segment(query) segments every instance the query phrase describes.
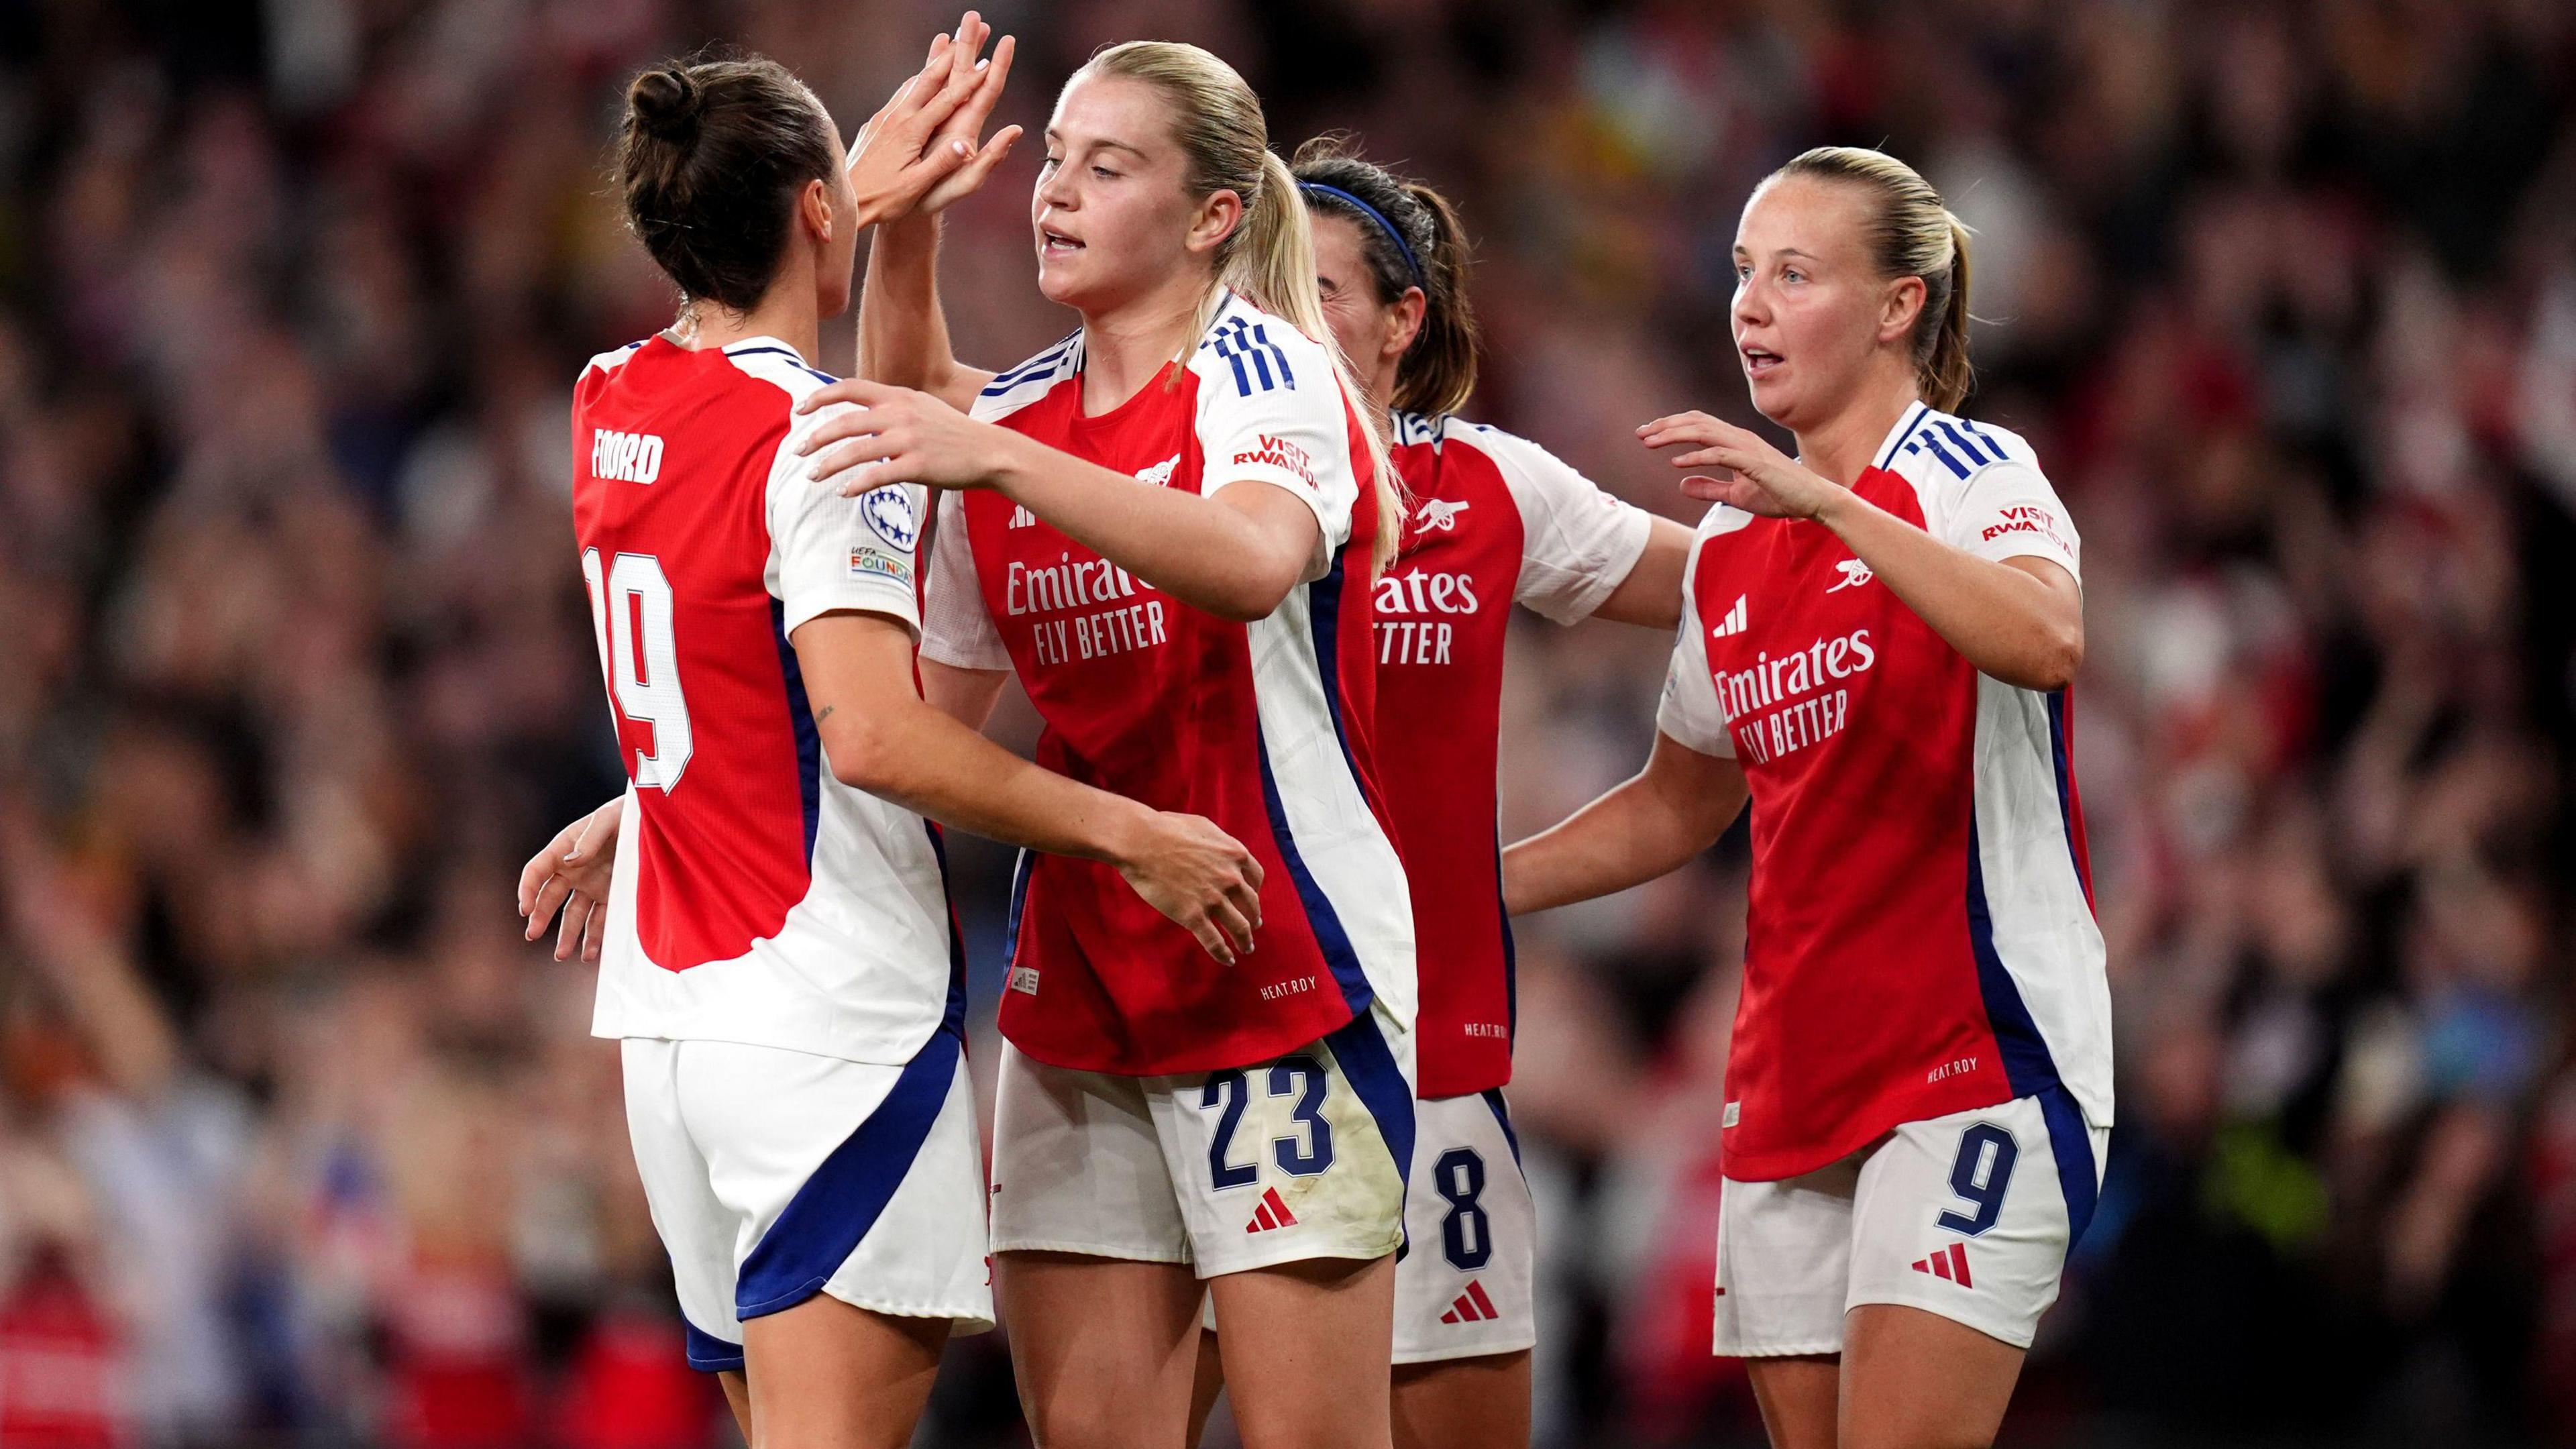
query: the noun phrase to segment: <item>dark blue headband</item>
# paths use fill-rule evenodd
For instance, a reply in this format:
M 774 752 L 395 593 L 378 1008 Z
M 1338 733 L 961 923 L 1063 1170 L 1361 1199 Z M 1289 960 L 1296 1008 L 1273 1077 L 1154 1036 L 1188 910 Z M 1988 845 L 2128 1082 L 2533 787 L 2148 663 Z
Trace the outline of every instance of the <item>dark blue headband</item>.
M 1353 207 L 1377 225 L 1393 242 L 1403 259 L 1416 285 L 1428 287 L 1421 263 L 1401 232 L 1386 216 L 1360 197 L 1342 189 L 1321 183 L 1300 181 L 1300 191 L 1310 196 L 1319 195 L 1327 196 Z

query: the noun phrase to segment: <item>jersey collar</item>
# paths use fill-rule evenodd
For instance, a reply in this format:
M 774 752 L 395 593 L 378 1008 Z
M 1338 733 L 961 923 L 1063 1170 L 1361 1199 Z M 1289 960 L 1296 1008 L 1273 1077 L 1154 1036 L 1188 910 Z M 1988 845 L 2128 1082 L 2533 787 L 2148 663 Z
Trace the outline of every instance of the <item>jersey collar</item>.
M 1891 428 L 1874 455 L 1873 466 L 1882 470 L 1891 467 L 1897 450 L 1931 412 L 1927 405 L 1918 400 L 1909 406 Z
M 798 349 L 778 338 L 765 335 L 756 335 L 725 346 L 721 350 L 729 357 L 749 352 L 771 350 L 783 352 L 795 358 L 798 364 L 810 368 L 811 364 Z

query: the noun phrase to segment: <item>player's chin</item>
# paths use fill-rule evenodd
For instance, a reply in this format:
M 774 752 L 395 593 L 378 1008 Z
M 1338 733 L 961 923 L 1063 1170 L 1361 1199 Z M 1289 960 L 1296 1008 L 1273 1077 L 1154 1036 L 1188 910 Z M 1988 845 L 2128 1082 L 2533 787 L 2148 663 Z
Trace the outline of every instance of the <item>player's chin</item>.
M 1781 365 L 1775 364 L 1759 373 L 1748 373 L 1747 380 L 1749 397 L 1755 409 L 1771 422 L 1781 424 L 1797 410 L 1797 392 L 1793 380 L 1782 375 L 1785 370 Z
M 1038 256 L 1038 280 L 1041 293 L 1053 304 L 1080 309 L 1097 289 L 1096 279 L 1089 275 L 1080 252 L 1066 254 L 1041 247 Z

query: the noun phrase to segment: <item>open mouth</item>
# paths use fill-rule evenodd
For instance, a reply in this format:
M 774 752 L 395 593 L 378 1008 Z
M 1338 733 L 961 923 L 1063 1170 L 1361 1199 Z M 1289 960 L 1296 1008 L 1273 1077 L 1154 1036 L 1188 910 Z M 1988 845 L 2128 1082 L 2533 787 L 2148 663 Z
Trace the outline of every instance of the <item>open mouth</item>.
M 1051 228 L 1040 228 L 1042 254 L 1048 256 L 1066 256 L 1083 249 L 1084 243 L 1069 235 Z
M 1779 355 L 1757 347 L 1746 345 L 1739 348 L 1745 370 L 1749 377 L 1758 379 L 1781 365 L 1783 360 Z

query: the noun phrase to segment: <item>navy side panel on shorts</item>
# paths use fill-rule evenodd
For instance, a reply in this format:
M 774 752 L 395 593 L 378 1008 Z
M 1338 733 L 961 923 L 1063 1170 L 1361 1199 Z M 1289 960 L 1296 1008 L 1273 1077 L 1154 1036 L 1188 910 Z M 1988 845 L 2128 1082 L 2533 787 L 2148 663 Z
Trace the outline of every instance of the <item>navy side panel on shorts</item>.
M 962 1046 L 958 1035 L 945 1029 L 934 1032 L 923 1048 L 904 1068 L 883 1101 L 815 1170 L 744 1261 L 736 1287 L 737 1315 L 745 1320 L 795 1307 L 821 1289 L 865 1237 L 909 1172 L 948 1098 Z
M 683 1318 L 686 1361 L 692 1369 L 702 1372 L 741 1371 L 746 1363 L 743 1345 L 728 1342 L 702 1331 Z

